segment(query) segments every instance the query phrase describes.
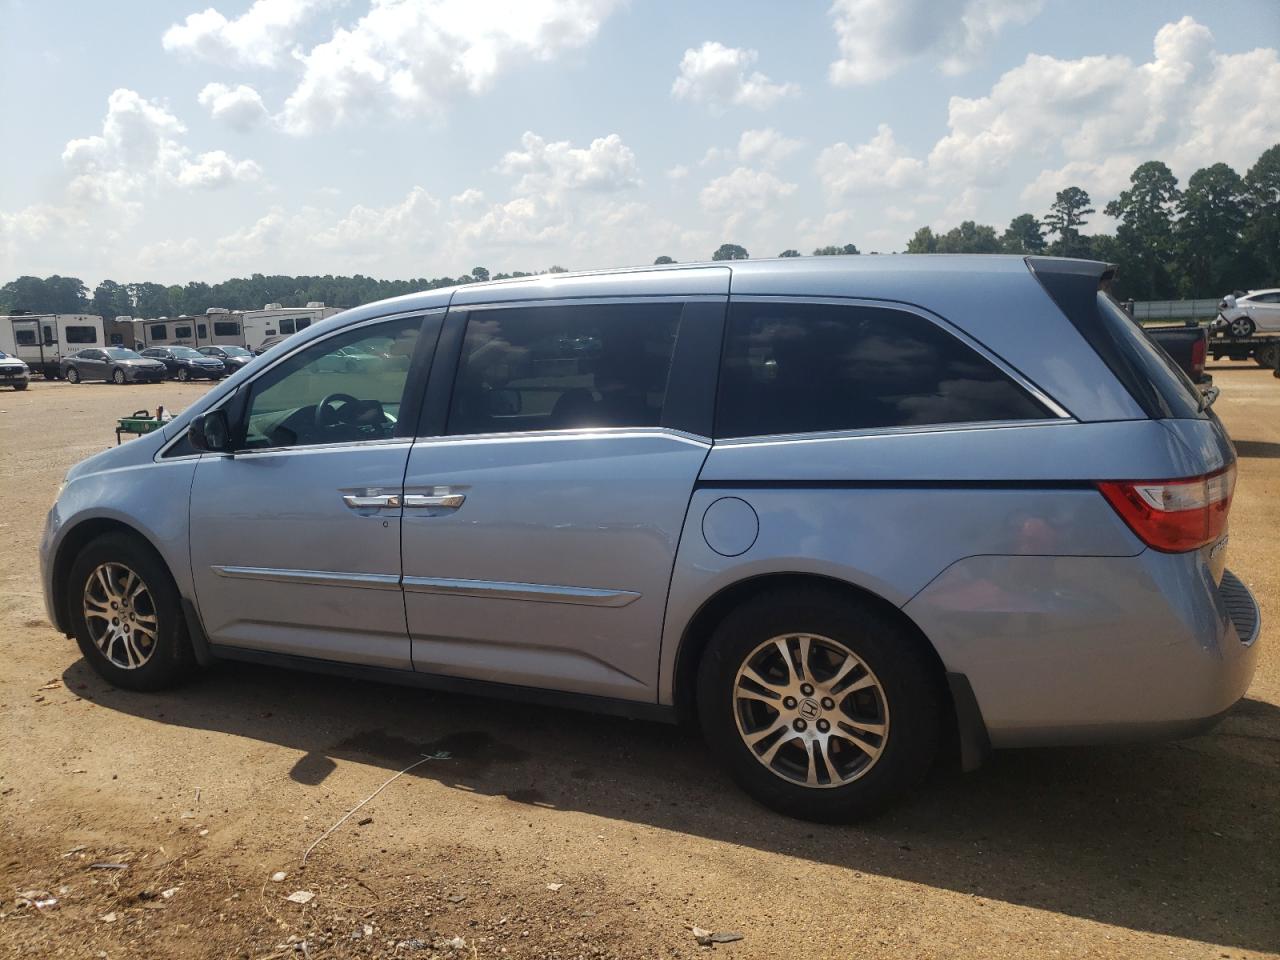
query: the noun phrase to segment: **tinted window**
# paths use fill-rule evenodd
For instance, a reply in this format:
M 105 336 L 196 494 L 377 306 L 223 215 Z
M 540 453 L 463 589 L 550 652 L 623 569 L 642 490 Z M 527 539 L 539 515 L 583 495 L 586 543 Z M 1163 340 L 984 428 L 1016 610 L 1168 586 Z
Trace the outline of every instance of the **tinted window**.
M 54 326 L 46 323 L 43 327 L 44 345 L 51 345 L 57 342 Z
M 181 325 L 174 328 L 174 338 L 188 338 L 192 336 L 192 329 L 190 325 Z
M 215 321 L 213 327 L 215 336 L 237 336 L 240 332 L 240 323 L 233 321 Z
M 15 343 L 18 345 L 36 345 L 37 341 L 36 331 L 28 328 L 24 329 L 14 329 Z
M 293 319 L 289 318 L 284 318 L 279 321 L 279 328 L 281 332 L 288 334 L 296 333 Z
M 516 308 L 473 312 L 469 317 L 446 431 L 454 435 L 583 428 L 658 426 L 661 420 L 673 350 L 683 305 L 678 303 L 649 303 Z
M 97 337 L 96 329 L 91 326 L 81 326 L 66 326 L 65 331 L 66 339 L 68 343 L 97 343 Z
M 1157 343 L 1105 292 L 1099 291 L 1096 295 L 1097 309 L 1103 325 L 1111 337 L 1120 360 L 1127 367 L 1130 381 L 1136 380 L 1152 409 L 1147 411 L 1152 416 L 1185 419 L 1201 416 L 1201 397 L 1199 391 L 1189 378 Z
M 311 322 L 310 318 L 298 318 L 296 321 L 296 325 L 298 332 L 310 326 Z
M 381 439 L 412 432 L 412 424 L 399 428 L 399 415 L 408 374 L 422 323 L 421 317 L 402 319 L 361 327 L 316 343 L 288 358 L 254 382 L 245 428 L 245 448 L 281 447 Z
M 150 326 L 149 336 L 153 339 L 158 340 L 168 339 L 167 328 L 166 324 L 155 324 Z
M 197 323 L 197 337 L 202 339 L 207 337 L 207 327 L 205 323 Z
M 899 427 L 914 425 L 1046 418 L 1049 412 L 985 358 L 927 319 L 907 312 L 881 308 L 789 303 L 736 303 L 731 306 L 717 408 L 716 437 L 731 437 Z

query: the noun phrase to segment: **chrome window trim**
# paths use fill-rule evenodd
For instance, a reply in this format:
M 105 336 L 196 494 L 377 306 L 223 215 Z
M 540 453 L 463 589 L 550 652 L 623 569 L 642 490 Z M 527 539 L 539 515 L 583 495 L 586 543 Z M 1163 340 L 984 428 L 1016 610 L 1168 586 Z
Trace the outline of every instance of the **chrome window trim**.
M 920 307 L 902 301 L 844 297 L 791 295 L 752 295 L 731 295 L 730 302 L 791 303 L 842 306 L 855 306 L 893 310 L 910 313 L 924 319 L 965 344 L 991 363 L 1061 420 L 1074 420 L 1073 416 L 1024 375 L 966 332 L 945 318 Z M 729 331 L 726 325 L 726 340 Z M 1032 421 L 1012 421 L 1022 423 Z M 932 426 L 948 426 L 941 424 Z
M 235 392 L 253 383 L 280 363 L 302 350 L 336 336 L 374 324 L 419 316 L 425 321 L 429 317 L 436 315 L 444 316 L 449 307 L 433 307 L 428 309 L 408 310 L 369 318 L 336 328 L 322 335 L 298 344 L 232 388 L 228 385 L 223 385 L 224 394 L 216 398 L 202 413 L 209 413 L 226 403 Z M 164 457 L 169 448 L 178 443 L 185 435 L 185 431 L 165 443 L 152 459 L 157 461 Z M 206 455 L 217 456 L 232 456 L 233 454 L 211 454 L 203 452 L 166 459 L 170 461 L 182 461 Z M 300 447 L 278 447 L 255 450 L 254 453 L 300 449 Z M 352 443 L 311 445 L 317 447 L 348 446 Z M 386 440 L 373 441 L 355 441 L 360 444 L 386 442 Z M 385 438 L 400 440 L 413 440 L 409 438 Z M 233 455 L 245 455 L 247 450 Z
M 524 601 L 545 602 L 617 608 L 629 605 L 642 596 L 632 591 L 525 583 L 422 577 L 402 577 L 405 592 L 468 597 L 486 599 L 504 599 Z
M 415 438 L 418 445 L 452 444 L 457 443 L 479 444 L 491 442 L 530 442 L 542 440 L 566 440 L 668 438 L 708 449 L 712 444 L 711 438 L 665 427 L 602 427 L 598 428 L 570 428 L 554 430 L 431 436 Z
M 955 432 L 969 432 L 992 429 L 1015 429 L 1029 427 L 1061 426 L 1079 424 L 1074 418 L 1066 419 L 1055 418 L 1032 420 L 975 421 L 954 423 L 909 425 L 904 426 L 835 431 L 821 431 L 787 434 L 775 434 L 719 439 L 714 442 L 717 447 L 773 445 L 806 442 L 827 442 L 897 436 L 922 435 Z
M 680 295 L 676 294 L 634 295 L 620 296 L 590 296 L 549 299 L 506 300 L 451 306 L 452 311 L 459 313 L 507 309 L 529 309 L 537 307 L 550 307 L 666 303 L 713 302 L 722 303 L 730 299 L 729 294 L 700 294 Z

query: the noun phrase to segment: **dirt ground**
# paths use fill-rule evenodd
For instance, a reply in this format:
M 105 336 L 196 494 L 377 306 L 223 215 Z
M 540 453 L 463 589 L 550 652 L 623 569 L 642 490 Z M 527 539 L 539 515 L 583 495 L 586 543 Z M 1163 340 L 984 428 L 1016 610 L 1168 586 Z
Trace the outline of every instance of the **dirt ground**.
M 161 402 L 178 409 L 201 394 L 203 386 L 34 383 L 26 394 L 0 393 L 0 955 L 20 957 L 693 957 L 711 951 L 728 957 L 1246 957 L 1280 952 L 1280 472 L 1280 381 L 1252 365 L 1222 363 L 1212 370 L 1223 392 L 1217 406 L 1242 457 L 1228 560 L 1263 605 L 1261 668 L 1248 695 L 1212 735 L 1167 745 L 1002 752 L 974 775 L 940 773 L 906 803 L 872 823 L 836 828 L 791 821 L 757 807 L 726 780 L 694 736 L 665 726 L 242 666 L 222 666 L 182 690 L 146 696 L 113 689 L 90 672 L 73 645 L 45 622 L 35 552 L 47 509 L 68 466 L 111 442 L 114 417 Z M 304 851 L 346 812 L 423 754 L 450 751 L 398 778 L 301 861 Z M 742 936 L 742 940 L 701 948 L 690 927 Z

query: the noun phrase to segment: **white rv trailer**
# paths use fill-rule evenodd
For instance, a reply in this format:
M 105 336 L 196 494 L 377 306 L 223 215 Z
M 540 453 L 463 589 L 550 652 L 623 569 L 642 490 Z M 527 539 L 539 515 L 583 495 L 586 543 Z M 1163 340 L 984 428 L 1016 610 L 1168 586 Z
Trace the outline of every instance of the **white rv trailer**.
M 176 318 L 163 317 L 144 320 L 133 319 L 134 339 L 144 347 L 171 346 L 178 345 L 196 347 L 215 345 L 245 346 L 245 334 L 242 323 L 242 314 L 223 308 L 214 307 L 208 309 L 204 315 L 194 316 L 183 315 Z
M 326 306 L 323 302 L 313 301 L 300 308 L 286 308 L 278 303 L 266 304 L 263 309 L 246 311 L 241 315 L 244 332 L 244 346 L 252 350 L 258 347 L 266 337 L 292 334 L 306 328 L 316 322 L 341 312 L 341 308 Z
M 101 316 L 81 314 L 44 314 L 26 313 L 0 316 L 0 349 L 22 359 L 34 371 L 49 379 L 60 377 L 60 361 L 65 356 L 87 347 L 117 345 L 133 347 L 131 324 L 104 320 Z

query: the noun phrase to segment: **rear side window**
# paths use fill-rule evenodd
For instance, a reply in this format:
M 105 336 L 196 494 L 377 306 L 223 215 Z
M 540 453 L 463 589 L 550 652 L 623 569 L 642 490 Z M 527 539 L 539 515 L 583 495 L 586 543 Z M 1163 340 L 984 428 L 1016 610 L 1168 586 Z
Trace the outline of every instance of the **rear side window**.
M 723 438 L 970 422 L 1045 419 L 1052 414 L 983 356 L 927 319 L 905 311 L 871 307 L 785 302 L 741 302 L 731 305 L 717 407 L 716 437 Z
M 473 312 L 468 320 L 446 431 L 454 435 L 590 428 L 660 426 L 675 343 L 683 308 L 681 303 L 629 303 L 509 308 Z
M 1158 417 L 1180 419 L 1202 417 L 1200 391 L 1162 348 L 1105 292 L 1099 291 L 1096 295 L 1097 308 L 1103 326 L 1111 336 L 1120 362 L 1129 368 L 1131 381 L 1136 380 L 1138 391 L 1147 397 L 1143 408 L 1154 407 Z M 1142 403 L 1143 397 L 1134 397 Z

